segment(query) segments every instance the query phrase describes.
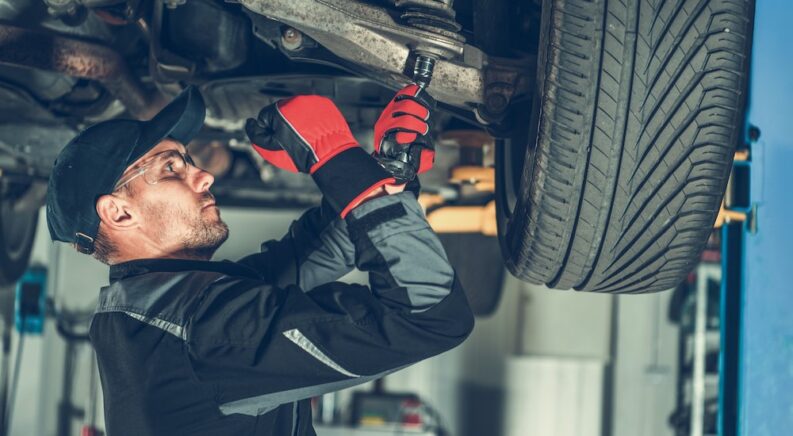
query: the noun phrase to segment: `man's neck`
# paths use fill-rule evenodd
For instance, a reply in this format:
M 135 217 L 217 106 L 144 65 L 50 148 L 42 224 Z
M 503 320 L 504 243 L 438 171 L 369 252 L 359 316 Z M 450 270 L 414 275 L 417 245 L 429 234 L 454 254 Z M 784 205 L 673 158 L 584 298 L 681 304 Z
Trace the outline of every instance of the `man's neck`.
M 172 259 L 191 260 L 210 261 L 216 250 L 217 249 L 213 248 L 211 249 L 185 249 L 171 253 L 160 253 L 148 255 L 120 256 L 115 257 L 110 261 L 110 265 L 119 264 L 135 260 L 146 259 Z

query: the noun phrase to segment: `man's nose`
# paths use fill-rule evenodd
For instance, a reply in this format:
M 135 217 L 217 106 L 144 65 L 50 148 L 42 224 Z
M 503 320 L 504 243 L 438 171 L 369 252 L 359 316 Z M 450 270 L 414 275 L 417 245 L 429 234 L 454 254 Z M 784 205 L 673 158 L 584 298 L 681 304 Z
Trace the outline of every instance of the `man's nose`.
M 214 176 L 208 172 L 200 168 L 194 167 L 195 174 L 194 179 L 194 186 L 197 192 L 203 192 L 208 191 L 214 182 Z

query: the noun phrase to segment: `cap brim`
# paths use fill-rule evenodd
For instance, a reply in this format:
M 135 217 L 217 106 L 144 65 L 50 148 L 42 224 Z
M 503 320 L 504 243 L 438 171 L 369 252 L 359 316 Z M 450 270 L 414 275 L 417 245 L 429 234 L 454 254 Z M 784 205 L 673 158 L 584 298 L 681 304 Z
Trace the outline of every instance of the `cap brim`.
M 128 164 L 135 162 L 164 139 L 171 138 L 183 144 L 187 145 L 201 129 L 204 123 L 206 109 L 202 96 L 196 87 L 189 86 L 155 116 L 150 120 L 141 123 L 141 135 L 128 160 Z

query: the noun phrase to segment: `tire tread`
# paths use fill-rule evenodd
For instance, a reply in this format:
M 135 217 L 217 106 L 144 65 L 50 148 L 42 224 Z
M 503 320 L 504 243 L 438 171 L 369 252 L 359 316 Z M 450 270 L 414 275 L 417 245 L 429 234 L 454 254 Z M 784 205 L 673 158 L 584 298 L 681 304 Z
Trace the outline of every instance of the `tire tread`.
M 522 193 L 526 203 L 517 207 L 523 228 L 511 230 L 515 242 L 506 264 L 517 277 L 556 288 L 615 293 L 653 292 L 673 287 L 696 263 L 709 234 L 720 203 L 742 127 L 753 4 L 752 0 L 688 0 L 666 1 L 636 0 L 545 0 L 547 23 L 545 57 L 539 61 L 542 95 L 539 104 L 538 137 L 531 168 L 524 168 L 531 181 Z

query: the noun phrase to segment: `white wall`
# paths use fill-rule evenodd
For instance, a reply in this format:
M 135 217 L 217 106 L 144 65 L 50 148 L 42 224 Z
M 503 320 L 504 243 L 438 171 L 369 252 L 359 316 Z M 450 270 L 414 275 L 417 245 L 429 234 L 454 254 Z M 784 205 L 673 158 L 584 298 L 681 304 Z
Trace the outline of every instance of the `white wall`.
M 671 293 L 616 296 L 553 290 L 520 282 L 508 275 L 504 285 L 502 300 L 496 313 L 491 317 L 478 320 L 471 337 L 456 349 L 385 378 L 387 388 L 415 392 L 440 411 L 453 435 L 464 436 L 505 435 L 572 436 L 603 435 L 606 428 L 611 436 L 671 436 L 675 434 L 666 422 L 675 405 L 677 352 L 677 327 L 666 322 L 666 313 Z M 614 299 L 618 300 L 616 318 L 616 343 L 612 345 L 612 311 Z M 604 410 L 608 388 L 613 390 L 612 409 Z M 613 366 L 614 374 L 612 380 L 606 377 L 608 366 Z
M 612 413 L 612 436 L 654 436 L 675 434 L 667 423 L 676 403 L 676 389 L 678 346 L 678 328 L 667 321 L 668 308 L 672 292 L 663 292 L 654 294 L 620 296 L 617 307 L 618 317 L 615 370 L 613 388 L 616 393 Z

